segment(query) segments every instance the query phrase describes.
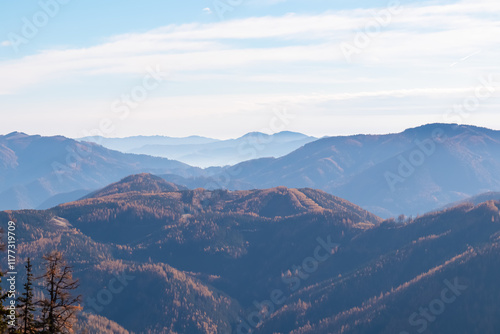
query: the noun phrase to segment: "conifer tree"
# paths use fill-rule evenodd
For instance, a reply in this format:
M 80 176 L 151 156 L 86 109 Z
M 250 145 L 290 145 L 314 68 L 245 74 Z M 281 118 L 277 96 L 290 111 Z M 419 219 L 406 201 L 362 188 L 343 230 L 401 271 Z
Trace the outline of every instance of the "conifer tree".
M 34 301 L 33 284 L 33 279 L 32 266 L 30 258 L 27 259 L 26 269 L 27 277 L 26 282 L 24 285 L 24 291 L 22 295 L 18 298 L 18 308 L 20 311 L 18 321 L 20 334 L 29 334 L 36 333 L 36 325 L 34 317 L 35 307 Z

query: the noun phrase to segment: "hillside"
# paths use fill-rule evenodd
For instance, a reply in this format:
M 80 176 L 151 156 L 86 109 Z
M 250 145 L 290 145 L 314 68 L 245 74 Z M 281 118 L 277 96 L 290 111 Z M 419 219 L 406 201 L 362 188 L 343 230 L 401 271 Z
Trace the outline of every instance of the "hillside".
M 170 183 L 159 177 L 148 173 L 141 173 L 143 174 L 132 175 L 125 178 L 104 188 L 87 195 L 83 198 L 96 198 L 119 194 L 130 192 L 151 193 L 158 193 L 178 191 L 183 190 L 187 190 L 187 188 Z
M 277 159 L 258 159 L 245 162 L 229 168 L 215 176 L 213 183 L 225 186 L 230 189 L 247 189 L 283 186 L 298 188 L 306 187 L 320 189 L 353 202 L 383 217 L 396 216 L 400 214 L 412 215 L 421 214 L 480 193 L 500 190 L 500 177 L 497 171 L 500 170 L 500 132 L 471 126 L 461 126 L 450 124 L 431 124 L 398 133 L 385 135 L 364 135 L 324 138 L 308 144 L 285 156 Z
M 128 175 L 147 172 L 159 175 L 167 181 L 191 189 L 195 188 L 240 190 L 261 189 L 278 187 L 319 189 L 357 204 L 367 210 L 385 218 L 402 214 L 409 216 L 437 210 L 451 203 L 457 203 L 477 194 L 500 191 L 500 132 L 471 126 L 448 124 L 430 124 L 399 133 L 383 135 L 361 135 L 324 138 L 308 143 L 280 158 L 265 158 L 249 160 L 229 167 L 194 168 L 179 162 L 142 155 L 124 154 L 85 142 L 78 142 L 62 137 L 38 137 L 16 133 L 0 137 L 0 191 L 1 209 L 36 208 L 45 209 L 58 204 L 75 200 L 112 182 L 116 182 Z M 231 154 L 236 159 L 253 159 L 255 151 L 267 155 L 266 150 L 282 146 L 285 151 L 287 145 L 300 137 L 305 140 L 312 139 L 296 133 L 282 132 L 267 138 L 258 133 L 251 133 L 242 140 L 253 149 L 242 155 L 232 149 Z M 193 145 L 223 145 L 219 141 L 206 144 L 202 142 Z M 215 162 L 217 154 L 209 153 L 206 158 Z M 46 151 L 51 154 L 40 154 Z
M 157 158 L 141 155 L 125 154 L 90 143 L 81 143 L 74 140 L 59 136 L 53 137 L 31 136 L 18 132 L 0 137 L 0 210 L 24 208 L 28 209 L 37 207 L 56 195 L 63 194 L 70 194 L 77 191 L 81 193 L 101 188 L 128 175 L 144 172 L 163 173 L 172 173 L 180 175 L 196 175 L 199 170 L 179 162 L 161 158 Z
M 142 174 L 129 177 L 116 184 L 106 187 L 100 195 L 61 205 L 46 211 L 8 211 L 0 214 L 2 220 L 12 219 L 18 222 L 20 261 L 29 256 L 39 259 L 38 255 L 55 248 L 63 252 L 75 269 L 75 276 L 81 280 L 81 293 L 86 296 L 95 296 L 117 272 L 133 277 L 128 293 L 113 296 L 113 306 L 95 310 L 86 300 L 84 312 L 101 315 L 100 323 L 107 323 L 108 319 L 129 331 L 144 333 L 146 329 L 156 332 L 167 331 L 198 333 L 228 332 L 229 328 L 236 327 L 238 315 L 244 314 L 240 305 L 250 305 L 254 299 L 266 294 L 269 288 L 280 281 L 280 273 L 318 246 L 318 236 L 329 244 L 331 240 L 341 242 L 377 225 L 381 219 L 346 201 L 323 192 L 310 189 L 290 189 L 282 187 L 264 190 L 242 191 L 208 191 L 203 189 L 159 192 L 141 190 L 156 190 L 165 184 L 164 180 L 148 175 Z M 141 305 L 144 296 L 158 296 L 159 303 L 143 306 L 140 312 L 133 312 L 122 305 Z M 146 180 L 143 187 L 137 188 L 137 180 Z M 144 319 L 148 319 L 146 328 Z
M 483 333 L 499 328 L 496 301 L 500 295 L 497 283 L 500 227 L 500 201 L 489 201 L 478 205 L 464 204 L 442 211 L 398 222 L 385 221 L 349 202 L 319 190 L 278 187 L 269 189 L 237 191 L 199 189 L 161 192 L 165 180 L 146 174 L 128 177 L 104 189 L 101 195 L 61 205 L 45 211 L 7 211 L 0 214 L 0 221 L 14 219 L 18 224 L 20 262 L 28 256 L 40 259 L 39 255 L 53 249 L 61 250 L 69 260 L 82 284 L 80 291 L 86 297 L 84 307 L 87 317 L 95 315 L 96 327 L 109 326 L 115 333 L 134 332 L 245 333 L 244 327 L 256 333 L 384 333 L 414 332 L 417 328 L 408 320 L 416 310 L 433 302 L 449 281 L 466 287 L 443 314 L 426 324 L 430 332 L 439 333 L 451 328 L 458 333 L 474 333 L 474 327 L 480 322 Z M 127 277 L 127 292 L 115 294 L 109 304 L 96 306 L 94 298 L 115 276 Z M 139 312 L 129 305 L 143 305 Z M 155 303 L 144 303 L 154 295 Z M 41 269 L 38 261 L 34 268 Z
M 0 213 L 0 219 L 14 219 L 17 223 L 17 234 L 22 237 L 18 240 L 18 260 L 21 264 L 28 257 L 33 259 L 35 272 L 42 272 L 40 254 L 45 254 L 56 248 L 63 253 L 74 270 L 74 276 L 80 280 L 80 287 L 77 292 L 84 296 L 83 301 L 84 312 L 98 317 L 90 328 L 96 330 L 104 323 L 116 328 L 112 331 L 120 334 L 120 328 L 125 327 L 128 331 L 140 333 L 150 330 L 156 333 L 164 331 L 183 332 L 208 332 L 214 327 L 227 328 L 239 307 L 237 303 L 207 284 L 200 281 L 195 274 L 180 271 L 166 264 L 131 260 L 128 246 L 96 242 L 76 229 L 71 222 L 48 211 L 20 211 Z M 111 299 L 101 299 L 101 292 L 106 289 L 114 289 Z M 158 296 L 154 303 L 148 304 L 144 302 L 153 296 Z M 110 282 L 118 280 L 120 284 L 117 291 L 116 285 L 112 286 Z M 133 305 L 141 305 L 140 309 Z
M 372 252 L 372 261 L 353 271 L 334 275 L 318 284 L 308 286 L 296 292 L 273 317 L 256 332 L 267 333 L 274 331 L 300 333 L 412 333 L 425 328 L 432 333 L 452 332 L 457 333 L 495 332 L 500 326 L 498 319 L 494 316 L 500 309 L 496 301 L 500 294 L 495 278 L 500 274 L 498 270 L 500 223 L 500 202 L 490 201 L 477 206 L 464 205 L 441 212 L 427 215 L 402 225 L 384 224 L 366 233 L 338 252 L 330 264 L 333 269 L 341 257 L 351 257 L 353 253 Z M 451 302 L 444 303 L 446 312 L 433 313 L 427 322 L 419 311 L 423 307 L 441 304 L 435 300 L 443 298 L 442 289 L 456 285 L 462 287 Z
M 500 192 L 487 192 L 481 194 L 470 197 L 463 200 L 446 205 L 443 209 L 446 209 L 463 204 L 469 203 L 475 205 L 488 201 L 495 201 L 500 200 Z

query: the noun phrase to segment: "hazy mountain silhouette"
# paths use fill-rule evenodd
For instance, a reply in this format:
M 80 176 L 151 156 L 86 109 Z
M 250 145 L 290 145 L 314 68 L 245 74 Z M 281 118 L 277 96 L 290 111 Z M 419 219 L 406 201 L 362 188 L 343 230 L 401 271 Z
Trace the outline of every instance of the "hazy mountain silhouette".
M 219 140 L 200 137 L 175 138 L 154 136 L 148 137 L 109 138 L 95 137 L 88 137 L 79 139 L 98 143 L 106 147 L 128 153 L 144 154 L 178 160 L 193 166 L 203 167 L 233 165 L 243 161 L 264 157 L 280 157 L 289 153 L 304 145 L 318 139 L 298 133 L 285 131 L 271 135 L 258 132 L 249 133 L 237 139 Z
M 227 169 L 212 181 L 217 184 L 233 189 L 269 188 L 277 186 L 318 188 L 351 201 L 384 217 L 393 216 L 403 213 L 409 215 L 421 214 L 479 193 L 500 190 L 500 132 L 478 127 L 447 124 L 430 124 L 399 133 L 384 135 L 364 135 L 324 138 L 308 144 L 285 156 L 277 159 L 266 158 L 243 162 Z
M 246 190 L 282 186 L 293 188 L 316 188 L 349 200 L 383 217 L 395 216 L 400 214 L 415 215 L 431 211 L 480 193 L 500 190 L 500 132 L 478 127 L 448 124 L 430 124 L 399 133 L 384 135 L 363 135 L 323 138 L 307 144 L 280 158 L 263 158 L 246 161 L 230 167 L 214 167 L 201 170 L 179 162 L 139 155 L 124 154 L 89 143 L 81 143 L 62 137 L 46 137 L 32 136 L 16 133 L 0 137 L 0 198 L 3 209 L 30 208 L 38 207 L 47 200 L 60 194 L 68 194 L 47 203 L 59 203 L 76 199 L 73 192 L 96 189 L 134 173 L 149 172 L 159 175 L 167 181 L 190 188 Z M 265 153 L 265 146 L 276 147 L 296 142 L 297 134 L 284 132 L 273 136 L 273 140 L 251 148 Z M 83 154 L 88 150 L 92 150 L 88 157 L 75 160 L 74 151 Z M 226 145 L 226 142 L 215 142 L 209 145 Z M 255 139 L 259 134 L 253 133 L 246 136 Z M 76 168 L 72 167 L 76 160 Z
M 484 202 L 489 201 L 500 201 L 500 192 L 485 192 L 487 193 L 482 193 L 475 196 L 472 196 L 463 200 L 457 202 L 451 203 L 436 211 L 438 211 L 443 210 L 464 204 L 471 203 L 469 204 L 477 205 Z
M 124 154 L 94 144 L 78 142 L 61 136 L 51 137 L 31 136 L 16 132 L 0 137 L 0 209 L 35 208 L 55 195 L 90 189 L 97 189 L 131 174 L 143 172 L 166 173 L 174 173 L 180 175 L 196 175 L 200 170 L 179 162 L 161 158 L 155 158 L 143 155 Z
M 198 136 L 194 136 L 179 138 L 164 136 L 135 136 L 119 138 L 110 138 L 99 136 L 92 136 L 90 137 L 85 137 L 79 138 L 76 140 L 94 143 L 110 149 L 120 151 L 124 153 L 130 153 L 132 150 L 140 148 L 147 145 L 170 145 L 174 146 L 179 145 L 199 145 L 217 142 L 220 140 Z
M 67 193 L 63 193 L 55 195 L 49 198 L 39 205 L 37 206 L 36 210 L 44 210 L 49 209 L 58 205 L 69 202 L 75 201 L 84 197 L 91 193 L 93 191 L 85 190 L 77 190 Z

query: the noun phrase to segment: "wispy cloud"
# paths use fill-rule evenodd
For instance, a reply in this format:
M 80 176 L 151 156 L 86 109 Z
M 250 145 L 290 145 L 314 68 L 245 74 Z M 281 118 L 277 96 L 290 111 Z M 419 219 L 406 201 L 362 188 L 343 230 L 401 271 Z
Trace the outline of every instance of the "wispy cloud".
M 174 71 L 217 70 L 261 63 L 316 62 L 329 62 L 334 66 L 343 66 L 338 44 L 351 39 L 354 31 L 362 27 L 373 11 L 369 10 L 354 10 L 312 16 L 292 15 L 281 17 L 251 18 L 218 23 L 173 25 L 153 30 L 146 33 L 115 36 L 107 43 L 83 49 L 49 50 L 17 60 L 0 62 L 0 69 L 4 77 L 1 90 L 14 92 L 28 85 L 35 84 L 55 76 L 59 78 L 84 72 L 88 75 L 111 73 L 141 73 L 144 67 L 152 63 L 170 64 L 169 69 Z M 389 67 L 395 63 L 422 67 L 435 65 L 443 61 L 448 62 L 464 52 L 480 48 L 491 49 L 491 43 L 500 33 L 500 20 L 491 18 L 488 14 L 500 8 L 500 2 L 478 1 L 439 6 L 407 7 L 400 16 L 395 17 L 391 27 L 380 36 L 364 57 L 359 60 Z M 264 40 L 270 40 L 265 46 L 258 46 Z M 237 40 L 246 40 L 243 47 Z M 271 40 L 280 40 L 275 47 Z
M 194 91 L 197 82 L 209 85 L 215 95 L 226 95 L 236 90 L 246 96 L 237 98 L 243 103 L 270 95 L 286 98 L 293 103 L 301 104 L 308 100 L 322 98 L 326 101 L 395 96 L 406 96 L 418 94 L 432 98 L 438 95 L 449 96 L 466 91 L 482 73 L 490 73 L 495 70 L 500 53 L 500 46 L 495 42 L 500 34 L 500 18 L 491 14 L 500 11 L 500 2 L 487 0 L 467 0 L 449 4 L 422 3 L 405 6 L 401 14 L 396 15 L 364 52 L 356 56 L 352 65 L 346 62 L 339 45 L 351 41 L 379 9 L 359 9 L 327 12 L 316 15 L 289 14 L 282 16 L 255 17 L 211 23 L 196 23 L 165 26 L 142 33 L 134 33 L 112 36 L 104 43 L 84 48 L 51 49 L 18 59 L 0 61 L 0 94 L 22 95 L 27 90 L 74 82 L 89 82 L 103 77 L 111 83 L 119 81 L 120 76 L 142 76 L 146 67 L 159 65 L 185 86 L 176 93 L 193 98 L 200 93 Z M 191 104 L 184 109 L 186 113 L 194 113 L 200 107 Z M 449 66 L 462 60 L 466 56 L 467 66 Z M 228 112 L 235 106 L 227 103 L 220 107 Z M 71 83 L 64 88 L 71 94 Z M 80 94 L 79 87 L 72 94 Z

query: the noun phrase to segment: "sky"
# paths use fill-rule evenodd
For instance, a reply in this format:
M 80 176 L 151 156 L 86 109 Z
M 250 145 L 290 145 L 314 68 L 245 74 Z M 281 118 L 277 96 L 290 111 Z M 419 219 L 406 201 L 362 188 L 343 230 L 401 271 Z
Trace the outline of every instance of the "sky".
M 30 134 L 61 135 L 76 138 L 92 135 L 115 137 L 138 135 L 163 135 L 177 137 L 197 135 L 223 139 L 237 137 L 252 131 L 266 132 L 295 131 L 316 136 L 398 132 L 407 128 L 435 122 L 471 124 L 500 130 L 500 2 L 496 0 L 430 1 L 238 0 L 145 0 L 141 1 L 117 0 L 43 0 L 39 1 L 0 1 L 0 135 L 19 130 Z

